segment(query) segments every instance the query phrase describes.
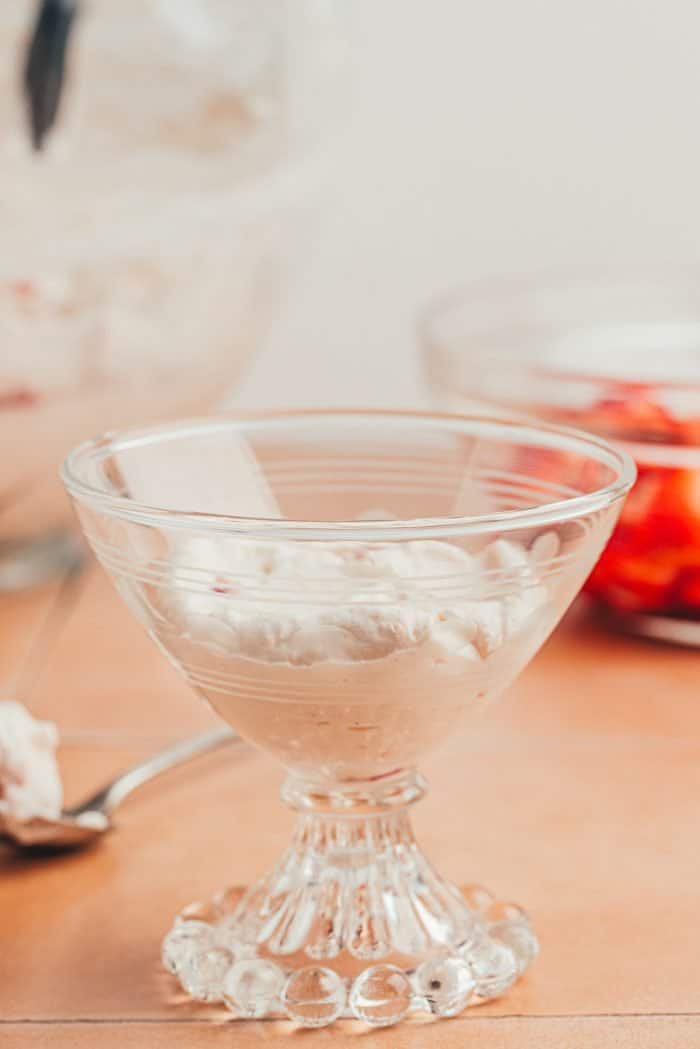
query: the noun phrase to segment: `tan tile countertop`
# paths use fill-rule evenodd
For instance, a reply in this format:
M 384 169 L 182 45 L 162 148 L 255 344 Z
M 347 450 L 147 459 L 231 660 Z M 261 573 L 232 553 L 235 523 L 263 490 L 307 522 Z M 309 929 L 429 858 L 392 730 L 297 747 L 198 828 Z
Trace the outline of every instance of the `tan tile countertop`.
M 280 769 L 247 748 L 214 754 L 147 787 L 120 810 L 117 829 L 92 851 L 36 860 L 0 850 L 0 1046 L 4 1049 L 95 1049 L 144 1047 L 255 1046 L 265 1042 L 414 1049 L 487 1046 L 491 1049 L 590 1049 L 700 1046 L 700 986 L 697 944 L 700 927 L 700 653 L 626 641 L 602 633 L 578 611 L 565 623 L 477 734 L 457 738 L 425 767 L 432 789 L 415 811 L 415 826 L 428 855 L 455 881 L 486 883 L 499 897 L 513 897 L 530 911 L 540 935 L 543 953 L 526 978 L 507 997 L 450 1021 L 412 1020 L 399 1027 L 361 1034 L 352 1023 L 317 1032 L 295 1033 L 285 1023 L 223 1021 L 219 1011 L 179 1002 L 158 961 L 160 940 L 177 908 L 228 883 L 245 883 L 276 857 L 291 830 L 292 818 L 277 799 Z M 17 686 L 35 713 L 58 720 L 67 739 L 60 756 L 70 798 L 163 744 L 215 722 L 132 621 L 99 570 L 93 569 L 76 583 L 0 600 L 0 677 L 7 690 Z

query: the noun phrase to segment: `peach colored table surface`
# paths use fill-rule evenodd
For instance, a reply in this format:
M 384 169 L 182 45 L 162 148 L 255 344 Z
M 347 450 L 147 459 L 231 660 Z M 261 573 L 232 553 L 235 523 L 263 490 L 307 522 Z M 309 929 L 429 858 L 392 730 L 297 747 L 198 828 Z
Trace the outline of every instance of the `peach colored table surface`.
M 482 881 L 501 897 L 513 897 L 531 912 L 541 938 L 542 954 L 530 973 L 507 997 L 447 1022 L 416 1021 L 373 1033 L 351 1025 L 298 1034 L 282 1023 L 226 1020 L 218 1011 L 182 1002 L 158 965 L 159 942 L 177 908 L 228 883 L 245 883 L 275 858 L 290 832 L 292 817 L 277 800 L 280 771 L 249 749 L 217 753 L 146 788 L 120 810 L 117 830 L 92 851 L 31 861 L 0 847 L 0 1047 L 92 1048 L 254 1046 L 264 1042 L 450 1049 L 468 1045 L 500 1049 L 700 1047 L 700 654 L 606 636 L 577 612 L 570 617 L 478 732 L 457 738 L 425 767 L 433 789 L 415 811 L 416 828 L 428 853 L 456 882 Z M 0 598 L 0 673 L 4 691 L 19 693 L 37 714 L 58 720 L 66 737 L 61 756 L 69 800 L 160 745 L 214 723 L 214 717 L 190 694 L 115 598 L 101 573 L 94 567 L 80 578 L 27 596 Z

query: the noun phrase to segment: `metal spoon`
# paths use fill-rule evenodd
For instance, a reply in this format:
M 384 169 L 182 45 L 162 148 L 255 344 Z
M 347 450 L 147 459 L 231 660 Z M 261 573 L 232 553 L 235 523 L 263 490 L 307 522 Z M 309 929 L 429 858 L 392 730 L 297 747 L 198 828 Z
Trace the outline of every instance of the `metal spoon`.
M 124 772 L 80 804 L 64 811 L 55 819 L 40 817 L 21 820 L 0 811 L 0 836 L 23 849 L 59 850 L 82 847 L 92 843 L 112 827 L 112 814 L 120 803 L 135 790 L 160 774 L 193 758 L 240 739 L 231 729 L 223 728 L 208 732 L 170 746 Z

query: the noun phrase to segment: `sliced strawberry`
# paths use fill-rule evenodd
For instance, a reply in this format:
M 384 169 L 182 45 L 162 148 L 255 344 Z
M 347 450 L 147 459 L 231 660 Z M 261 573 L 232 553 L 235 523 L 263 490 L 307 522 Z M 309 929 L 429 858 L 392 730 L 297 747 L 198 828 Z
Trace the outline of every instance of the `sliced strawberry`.
M 654 466 L 638 462 L 638 481 L 626 500 L 615 532 L 585 588 L 598 599 L 621 611 L 641 611 L 678 614 L 679 610 L 700 612 L 700 471 Z M 586 428 L 618 438 L 643 442 L 664 442 L 669 444 L 700 445 L 700 419 L 682 422 L 650 398 L 649 390 L 638 384 L 631 384 L 618 395 L 603 399 L 580 417 L 579 423 Z
M 658 546 L 668 545 L 696 547 L 700 550 L 700 471 L 688 470 L 667 470 L 662 484 L 660 493 L 649 515 L 649 520 L 655 529 Z
M 682 443 L 691 446 L 700 446 L 700 418 L 682 421 L 678 423 L 679 432 Z
M 646 557 L 622 556 L 607 550 L 590 578 L 587 590 L 620 611 L 658 611 L 668 608 L 673 598 L 673 589 L 678 571 L 678 566 L 650 556 Z
M 664 481 L 663 477 L 664 471 L 654 470 L 644 470 L 640 467 L 637 481 L 627 498 L 623 506 L 620 518 L 620 525 L 626 526 L 632 529 L 636 529 L 644 525 L 653 513 L 662 495 Z
M 676 604 L 686 611 L 700 616 L 700 566 L 682 569 L 676 589 Z
M 594 408 L 584 413 L 581 424 L 587 429 L 628 440 L 677 443 L 678 439 L 678 424 L 671 414 L 662 406 L 654 402 L 638 391 L 630 391 L 630 395 L 626 397 L 617 396 L 601 399 Z

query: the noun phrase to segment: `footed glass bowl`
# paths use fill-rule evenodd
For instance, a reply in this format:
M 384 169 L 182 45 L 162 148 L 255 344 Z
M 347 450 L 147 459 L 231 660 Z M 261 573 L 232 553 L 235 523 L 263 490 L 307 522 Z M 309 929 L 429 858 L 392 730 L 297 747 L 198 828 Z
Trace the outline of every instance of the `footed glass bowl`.
M 207 904 L 189 905 L 177 917 L 162 946 L 165 964 L 194 999 L 225 1002 L 239 1017 L 286 1016 L 305 1026 L 321 1026 L 347 1014 L 379 1027 L 399 1021 L 412 1008 L 451 1017 L 470 1003 L 504 993 L 537 955 L 537 939 L 525 912 L 474 887 L 460 891 L 431 866 L 414 840 L 407 810 L 426 790 L 417 766 L 423 756 L 458 731 L 468 731 L 483 709 L 514 680 L 555 626 L 600 555 L 634 476 L 632 461 L 596 438 L 561 429 L 477 418 L 381 412 L 318 412 L 243 420 L 198 421 L 105 437 L 79 447 L 67 459 L 62 474 L 91 545 L 136 617 L 195 688 L 241 735 L 287 767 L 282 799 L 300 813 L 295 837 L 275 867 L 243 894 L 223 889 Z

